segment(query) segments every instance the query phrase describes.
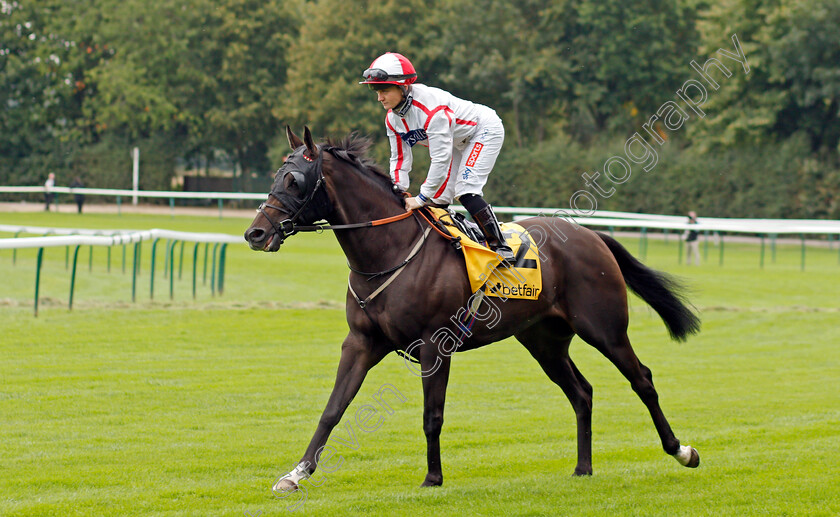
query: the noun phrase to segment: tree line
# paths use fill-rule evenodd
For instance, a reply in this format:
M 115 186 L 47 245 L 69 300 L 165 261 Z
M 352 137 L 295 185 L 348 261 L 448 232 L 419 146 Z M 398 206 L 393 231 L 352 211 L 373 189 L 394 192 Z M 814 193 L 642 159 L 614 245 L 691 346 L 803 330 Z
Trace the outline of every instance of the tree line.
M 840 217 L 840 4 L 834 0 L 696 0 L 623 2 L 616 0 L 423 1 L 299 0 L 0 0 L 0 183 L 37 186 L 53 170 L 64 184 L 81 175 L 90 187 L 130 187 L 131 147 L 141 147 L 143 189 L 169 189 L 176 169 L 233 168 L 238 188 L 264 190 L 288 150 L 282 127 L 309 125 L 318 136 L 339 138 L 354 130 L 374 138 L 376 158 L 384 164 L 388 153 L 382 110 L 371 92 L 358 84 L 361 73 L 384 50 L 408 55 L 418 69 L 419 81 L 495 108 L 505 122 L 507 142 L 487 188 L 486 197 L 496 205 L 567 206 L 573 193 L 584 190 L 598 199 L 598 208 L 680 214 L 692 208 L 705 215 L 743 217 Z M 656 164 L 634 162 L 625 147 L 638 134 L 656 155 Z M 687 115 L 676 131 L 659 112 L 669 100 Z M 718 51 L 736 52 L 732 37 L 736 35 L 749 71 Z M 620 155 L 632 167 L 632 175 L 604 165 Z M 730 75 L 711 65 L 704 79 L 702 69 L 716 55 Z M 423 181 L 425 161 L 417 160 L 413 181 Z M 688 84 L 691 79 L 704 85 L 706 95 Z M 630 152 L 641 153 L 645 146 L 637 139 Z

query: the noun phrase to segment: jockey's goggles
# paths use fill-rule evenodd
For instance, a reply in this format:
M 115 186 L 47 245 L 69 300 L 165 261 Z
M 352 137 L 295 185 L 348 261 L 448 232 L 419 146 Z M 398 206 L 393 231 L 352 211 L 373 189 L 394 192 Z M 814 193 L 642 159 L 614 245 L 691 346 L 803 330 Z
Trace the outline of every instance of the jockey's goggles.
M 375 85 L 382 85 L 382 83 L 399 84 L 405 84 L 404 82 L 409 79 L 416 77 L 416 73 L 412 74 L 391 75 L 385 70 L 377 68 L 372 68 L 364 71 L 363 76 L 364 80 L 361 84 L 368 84 L 373 90 Z

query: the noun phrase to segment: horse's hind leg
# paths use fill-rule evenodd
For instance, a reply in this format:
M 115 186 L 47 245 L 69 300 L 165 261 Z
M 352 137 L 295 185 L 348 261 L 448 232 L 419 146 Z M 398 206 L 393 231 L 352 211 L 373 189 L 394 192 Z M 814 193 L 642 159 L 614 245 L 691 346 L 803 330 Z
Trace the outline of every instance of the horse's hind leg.
M 654 388 L 651 371 L 639 361 L 632 347 L 625 331 L 620 332 L 618 336 L 612 339 L 607 338 L 602 331 L 588 332 L 584 329 L 577 329 L 581 338 L 596 348 L 615 365 L 630 383 L 632 388 L 648 409 L 660 438 L 665 452 L 673 456 L 683 465 L 689 467 L 697 467 L 699 463 L 699 455 L 695 449 L 689 446 L 682 446 L 674 434 L 659 404 L 658 394 Z
M 553 325 L 549 320 L 525 330 L 515 336 L 539 363 L 550 379 L 560 387 L 569 400 L 575 412 L 577 425 L 577 463 L 574 475 L 592 475 L 591 454 L 591 439 L 592 387 L 581 374 L 568 355 L 569 344 L 573 335 L 564 321 Z

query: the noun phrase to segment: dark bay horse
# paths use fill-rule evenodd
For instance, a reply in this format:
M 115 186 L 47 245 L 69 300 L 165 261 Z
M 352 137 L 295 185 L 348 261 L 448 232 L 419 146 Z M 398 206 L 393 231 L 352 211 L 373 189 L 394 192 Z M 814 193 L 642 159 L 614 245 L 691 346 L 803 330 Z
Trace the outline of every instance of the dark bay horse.
M 400 350 L 418 360 L 424 395 L 423 429 L 427 440 L 428 471 L 422 486 L 443 484 L 439 443 L 452 353 L 484 346 L 512 336 L 521 342 L 570 401 L 577 419 L 577 475 L 591 475 L 591 430 L 592 388 L 569 357 L 569 344 L 575 334 L 608 358 L 625 376 L 650 413 L 664 450 L 686 467 L 698 467 L 699 455 L 694 448 L 680 444 L 661 410 L 650 370 L 638 361 L 627 335 L 628 321 L 627 287 L 636 293 L 660 315 L 673 339 L 682 340 L 699 330 L 699 320 L 682 299 L 679 287 L 666 275 L 644 266 L 610 236 L 583 228 L 559 217 L 536 217 L 519 222 L 540 245 L 542 289 L 537 300 L 501 299 L 474 314 L 474 327 L 461 329 L 461 338 L 455 343 L 443 329 L 452 329 L 455 315 L 460 315 L 473 299 L 461 253 L 413 213 L 405 212 L 402 195 L 394 191 L 388 174 L 366 157 L 369 141 L 351 135 L 339 143 L 315 144 L 307 127 L 302 140 L 287 127 L 289 142 L 294 151 L 277 174 L 271 192 L 244 236 L 253 250 L 277 251 L 286 238 L 299 231 L 320 229 L 315 223 L 324 219 L 334 231 L 351 269 L 345 312 L 350 330 L 342 345 L 335 385 L 310 443 L 297 466 L 273 486 L 277 490 L 290 491 L 315 471 L 329 436 L 356 395 L 368 371 L 390 353 Z

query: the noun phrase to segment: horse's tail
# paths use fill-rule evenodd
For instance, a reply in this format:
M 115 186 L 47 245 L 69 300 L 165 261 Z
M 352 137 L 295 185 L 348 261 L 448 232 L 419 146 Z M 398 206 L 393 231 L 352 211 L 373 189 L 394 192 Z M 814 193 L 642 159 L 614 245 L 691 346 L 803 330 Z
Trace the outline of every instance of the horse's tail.
M 679 341 L 684 341 L 689 334 L 694 334 L 700 330 L 700 318 L 689 308 L 685 293 L 685 287 L 668 274 L 648 268 L 629 253 L 620 243 L 611 237 L 601 232 L 596 232 L 611 251 L 617 262 L 628 287 L 652 307 L 662 318 L 672 338 Z

